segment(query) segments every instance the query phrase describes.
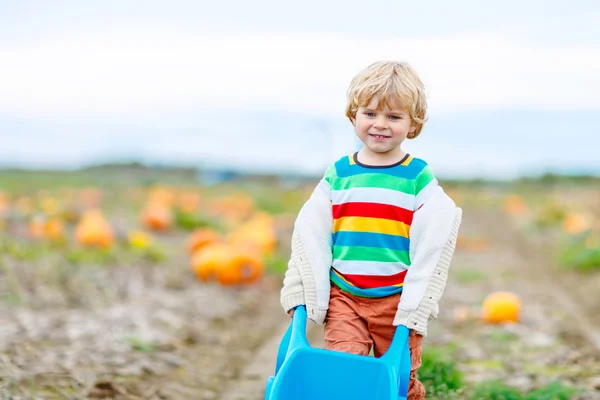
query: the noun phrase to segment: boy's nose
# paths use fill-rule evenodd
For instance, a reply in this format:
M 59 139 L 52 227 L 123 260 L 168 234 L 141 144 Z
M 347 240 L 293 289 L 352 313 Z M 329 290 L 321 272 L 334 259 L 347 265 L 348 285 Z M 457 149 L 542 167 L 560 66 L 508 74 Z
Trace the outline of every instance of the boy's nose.
M 386 118 L 377 118 L 374 123 L 374 127 L 377 129 L 386 129 L 387 127 L 387 123 L 385 119 Z

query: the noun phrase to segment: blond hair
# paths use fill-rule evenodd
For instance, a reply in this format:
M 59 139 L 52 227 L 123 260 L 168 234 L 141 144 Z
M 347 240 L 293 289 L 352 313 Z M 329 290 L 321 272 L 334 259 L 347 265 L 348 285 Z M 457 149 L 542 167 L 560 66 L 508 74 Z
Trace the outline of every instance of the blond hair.
M 416 129 L 406 137 L 410 139 L 416 138 L 420 133 L 427 118 L 427 105 L 424 85 L 412 67 L 405 62 L 389 61 L 379 61 L 370 65 L 357 74 L 352 80 L 347 93 L 347 99 L 346 116 L 354 123 L 358 108 L 367 106 L 376 95 L 378 99 L 378 108 L 384 105 L 391 109 L 398 105 L 409 114 Z

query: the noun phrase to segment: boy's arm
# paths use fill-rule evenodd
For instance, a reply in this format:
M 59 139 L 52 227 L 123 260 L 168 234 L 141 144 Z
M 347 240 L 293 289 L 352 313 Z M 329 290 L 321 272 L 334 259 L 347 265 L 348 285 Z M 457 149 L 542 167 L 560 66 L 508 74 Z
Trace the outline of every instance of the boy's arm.
M 424 336 L 426 335 L 427 322 L 437 316 L 438 303 L 445 285 L 447 273 L 454 249 L 461 218 L 461 210 L 457 208 L 454 203 L 443 191 L 434 177 L 430 169 L 426 167 L 417 179 L 416 209 L 411 226 L 410 237 L 410 254 L 411 264 L 405 277 L 403 290 L 395 320 L 394 325 L 404 325 Z
M 306 305 L 309 318 L 318 323 L 322 323 L 328 307 L 329 283 L 329 269 L 331 265 L 331 243 L 332 219 L 330 189 L 326 175 L 317 185 L 308 201 L 303 206 L 299 213 L 295 223 L 291 243 L 291 254 L 281 291 L 281 303 L 283 308 L 287 312 L 299 305 Z
M 288 263 L 288 267 L 283 280 L 283 286 L 281 290 L 281 298 L 280 298 L 282 306 L 286 312 L 288 312 L 296 307 L 296 306 L 305 304 L 304 293 L 304 289 L 301 275 L 292 258 L 291 257 Z
M 393 325 L 404 325 L 414 330 L 422 336 L 427 336 L 427 323 L 437 317 L 438 311 L 438 303 L 443 293 L 447 279 L 450 265 L 456 244 L 456 240 L 462 217 L 462 211 L 459 207 L 454 209 L 450 232 L 442 246 L 438 246 L 420 249 L 411 268 L 418 265 L 409 278 L 409 272 L 406 277 L 402 295 L 394 321 Z

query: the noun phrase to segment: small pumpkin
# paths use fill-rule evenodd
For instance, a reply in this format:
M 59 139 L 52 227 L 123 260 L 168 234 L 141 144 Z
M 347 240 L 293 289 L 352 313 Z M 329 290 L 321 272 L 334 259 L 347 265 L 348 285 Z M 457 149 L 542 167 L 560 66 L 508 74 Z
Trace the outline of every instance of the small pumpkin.
M 65 237 L 64 229 L 64 225 L 62 221 L 58 218 L 49 218 L 46 222 L 44 228 L 44 236 L 48 239 L 56 241 L 61 239 Z
M 50 218 L 48 219 L 44 216 L 40 216 L 32 218 L 28 226 L 29 235 L 33 238 L 40 239 L 44 238 L 51 240 L 61 240 L 64 236 L 64 226 L 61 220 L 57 218 Z
M 457 244 L 456 245 L 457 249 L 460 249 L 471 252 L 481 252 L 486 251 L 490 248 L 490 244 L 488 239 L 484 237 L 478 237 L 466 236 L 459 233 L 457 240 Z
M 197 192 L 187 191 L 189 192 L 184 192 L 180 194 L 178 201 L 178 208 L 183 212 L 192 214 L 198 211 L 200 204 L 201 200 L 201 196 Z
M 203 247 L 207 245 L 220 242 L 221 238 L 219 234 L 212 229 L 208 228 L 199 228 L 191 233 L 187 241 L 186 245 L 188 253 L 193 254 L 195 253 Z
M 79 192 L 78 196 L 80 204 L 85 208 L 93 209 L 99 207 L 102 202 L 103 194 L 101 190 L 97 188 L 93 187 L 89 187 L 84 189 Z
M 505 291 L 500 291 L 489 294 L 484 300 L 482 306 L 482 318 L 485 322 L 495 324 L 513 322 L 519 322 L 522 304 L 519 296 L 511 292 Z
M 24 196 L 19 198 L 15 201 L 15 206 L 18 213 L 22 216 L 28 216 L 32 214 L 34 210 L 34 206 L 33 201 L 31 197 Z
M 175 194 L 172 189 L 167 187 L 155 186 L 149 190 L 148 195 L 148 203 L 159 203 L 163 204 L 167 206 L 172 206 L 175 200 Z
M 528 206 L 524 199 L 520 195 L 512 194 L 507 197 L 504 202 L 504 211 L 508 214 L 512 216 L 521 216 L 527 214 L 528 210 Z
M 62 206 L 60 202 L 56 198 L 49 196 L 45 196 L 40 199 L 40 207 L 43 213 L 50 216 L 57 215 L 61 212 Z
M 9 200 L 8 195 L 7 195 L 0 191 L 0 215 L 3 214 L 8 211 L 9 207 Z
M 141 219 L 144 226 L 150 230 L 159 231 L 164 231 L 170 229 L 173 223 L 173 214 L 171 208 L 166 204 L 158 201 L 154 201 L 146 204 L 141 213 Z
M 30 221 L 28 225 L 28 232 L 30 237 L 38 239 L 42 238 L 44 235 L 45 220 L 44 217 L 40 216 L 34 216 Z

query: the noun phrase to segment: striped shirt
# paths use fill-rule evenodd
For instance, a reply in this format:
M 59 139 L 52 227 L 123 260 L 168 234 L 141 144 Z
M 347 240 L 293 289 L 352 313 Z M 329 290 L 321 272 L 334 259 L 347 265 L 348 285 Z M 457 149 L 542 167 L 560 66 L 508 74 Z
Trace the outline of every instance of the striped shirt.
M 324 178 L 330 185 L 333 220 L 332 245 L 333 260 L 330 276 L 331 281 L 345 291 L 357 296 L 366 297 L 383 297 L 401 292 L 405 276 L 410 265 L 409 249 L 410 243 L 409 234 L 414 212 L 426 201 L 438 184 L 429 166 L 423 160 L 407 155 L 398 163 L 387 166 L 368 166 L 360 163 L 355 153 L 339 160 L 328 168 Z

